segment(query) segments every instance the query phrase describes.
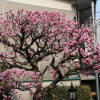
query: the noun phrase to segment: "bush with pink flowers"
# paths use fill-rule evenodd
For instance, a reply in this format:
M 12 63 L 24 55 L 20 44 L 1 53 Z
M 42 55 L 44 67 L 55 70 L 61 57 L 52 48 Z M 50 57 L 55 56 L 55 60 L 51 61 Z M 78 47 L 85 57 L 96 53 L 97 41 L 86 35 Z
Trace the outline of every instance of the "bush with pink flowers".
M 0 100 L 13 100 L 13 95 L 11 94 L 16 93 L 18 93 L 14 90 L 17 89 L 18 89 L 22 91 L 26 91 L 26 90 L 30 91 L 30 94 L 31 96 L 34 95 L 35 89 L 41 88 L 42 84 L 38 82 L 38 81 L 40 74 L 39 72 L 35 73 L 34 72 L 26 71 L 23 69 L 14 68 L 12 69 L 8 69 L 5 71 L 1 73 L 0 74 L 0 98 L 3 98 L 1 99 Z M 31 80 L 31 82 L 26 84 L 22 83 L 26 80 Z M 34 88 L 34 91 L 31 89 Z

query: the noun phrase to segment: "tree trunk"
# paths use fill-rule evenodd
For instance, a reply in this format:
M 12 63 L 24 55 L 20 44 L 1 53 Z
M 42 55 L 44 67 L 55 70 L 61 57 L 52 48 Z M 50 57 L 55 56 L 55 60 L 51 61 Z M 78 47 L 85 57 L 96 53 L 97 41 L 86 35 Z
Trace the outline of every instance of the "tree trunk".
M 33 100 L 41 100 L 42 97 L 44 97 L 46 96 L 47 92 L 55 87 L 57 83 L 63 79 L 63 77 L 57 77 L 49 86 L 45 88 L 41 91 L 40 92 L 42 95 L 43 96 L 40 98 L 38 98 L 38 93 L 36 92 L 33 97 Z

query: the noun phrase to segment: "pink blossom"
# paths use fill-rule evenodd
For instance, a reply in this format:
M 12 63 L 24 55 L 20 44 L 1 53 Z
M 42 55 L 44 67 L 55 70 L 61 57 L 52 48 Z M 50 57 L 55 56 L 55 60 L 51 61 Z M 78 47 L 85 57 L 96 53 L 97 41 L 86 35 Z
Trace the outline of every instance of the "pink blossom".
M 17 35 L 15 33 L 11 33 L 11 37 L 13 37 Z
M 100 68 L 100 65 L 95 65 L 94 68 Z
M 97 42 L 95 48 L 96 46 L 96 50 L 99 50 L 99 44 Z
M 17 86 L 18 82 L 18 81 L 21 77 L 22 80 L 24 74 L 24 77 L 26 75 L 26 71 L 21 69 L 15 68 L 11 69 L 9 69 L 1 73 L 0 74 L 0 80 L 2 80 L 1 84 L 5 87 L 8 88 L 9 86 L 9 90 L 8 91 L 12 92 L 16 92 L 17 93 L 15 90 Z M 23 84 L 19 85 L 22 87 L 27 87 L 27 89 L 30 89 L 31 87 L 38 88 L 36 87 L 41 87 L 42 85 L 37 81 L 38 79 L 36 76 L 38 75 L 39 78 L 40 73 L 38 72 L 35 74 L 33 73 L 28 73 L 27 71 L 28 75 L 31 74 L 29 75 L 34 74 L 32 75 L 36 77 L 33 77 L 35 78 L 35 82 L 25 85 Z M 6 93 L 4 89 L 3 91 L 3 87 L 0 87 L 0 91 L 2 91 Z M 34 93 L 34 91 L 30 90 L 30 94 L 33 95 Z M 4 94 L 4 98 L 6 100 L 5 97 L 8 95 Z M 21 98 L 21 95 L 18 96 Z M 33 80 L 33 78 L 31 79 Z
M 42 97 L 42 94 L 40 92 L 38 95 L 38 98 Z
M 84 58 L 85 57 L 87 56 L 84 50 L 83 49 L 82 47 L 80 50 L 80 52 Z
M 66 55 L 69 51 L 70 50 L 66 47 L 64 50 L 64 52 Z
M 89 46 L 87 50 L 88 50 L 89 53 L 91 50 L 91 48 Z
M 71 41 L 71 43 L 72 47 L 74 45 L 78 43 L 76 42 L 78 41 L 75 40 Z
M 0 34 L 3 36 L 6 34 L 3 32 Z

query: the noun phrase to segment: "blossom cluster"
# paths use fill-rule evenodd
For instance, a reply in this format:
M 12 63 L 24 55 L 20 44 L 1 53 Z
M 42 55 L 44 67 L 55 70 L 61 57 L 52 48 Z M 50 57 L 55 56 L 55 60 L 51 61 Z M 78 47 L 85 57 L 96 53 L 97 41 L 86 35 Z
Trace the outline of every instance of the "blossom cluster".
M 32 88 L 36 89 L 43 86 L 42 85 L 42 84 L 38 82 L 38 81 L 40 74 L 39 72 L 36 73 L 28 71 L 23 70 L 23 69 L 14 68 L 12 69 L 8 69 L 5 71 L 1 73 L 0 74 L 0 98 L 2 98 L 4 100 L 13 100 L 13 96 L 11 95 L 14 93 L 18 93 L 14 90 L 16 89 L 23 90 L 21 91 L 26 90 L 30 91 L 30 95 L 32 96 L 34 95 L 34 91 L 32 91 Z M 26 84 L 22 83 L 26 80 L 30 79 L 32 81 Z

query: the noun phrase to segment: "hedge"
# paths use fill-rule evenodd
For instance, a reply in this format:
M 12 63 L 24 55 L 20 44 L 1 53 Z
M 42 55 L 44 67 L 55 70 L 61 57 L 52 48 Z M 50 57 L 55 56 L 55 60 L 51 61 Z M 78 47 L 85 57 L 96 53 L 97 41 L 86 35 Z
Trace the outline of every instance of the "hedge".
M 45 97 L 40 100 L 71 100 L 69 99 L 69 95 L 68 91 L 69 87 L 61 86 L 56 86 L 55 88 L 49 91 Z M 77 90 L 77 100 L 93 100 L 93 98 L 91 94 L 91 90 L 89 86 L 82 85 L 84 86 L 79 86 L 75 87 Z

